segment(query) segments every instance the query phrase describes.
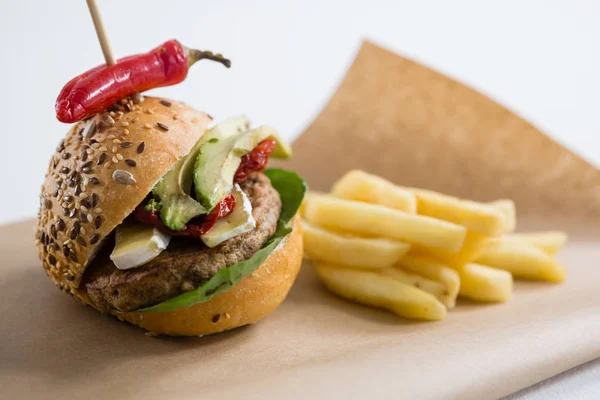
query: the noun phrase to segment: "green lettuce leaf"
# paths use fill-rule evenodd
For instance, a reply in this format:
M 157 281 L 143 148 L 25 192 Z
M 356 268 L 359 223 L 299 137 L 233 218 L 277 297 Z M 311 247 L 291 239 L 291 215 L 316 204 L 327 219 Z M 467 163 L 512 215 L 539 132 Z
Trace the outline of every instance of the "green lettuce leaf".
M 184 293 L 156 305 L 138 310 L 136 312 L 144 313 L 168 311 L 190 306 L 207 301 L 231 288 L 258 268 L 292 230 L 290 223 L 299 208 L 307 189 L 306 183 L 295 173 L 279 169 L 269 169 L 264 172 L 270 179 L 273 187 L 279 192 L 282 202 L 282 208 L 276 231 L 263 247 L 250 258 L 232 266 L 221 268 L 214 276 L 201 286 L 192 291 Z

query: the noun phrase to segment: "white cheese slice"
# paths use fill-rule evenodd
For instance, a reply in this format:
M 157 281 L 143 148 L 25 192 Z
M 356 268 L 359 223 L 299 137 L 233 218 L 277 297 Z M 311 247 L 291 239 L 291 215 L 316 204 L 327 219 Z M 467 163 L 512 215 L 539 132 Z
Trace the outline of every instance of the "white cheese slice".
M 201 240 L 209 247 L 214 247 L 231 238 L 253 230 L 257 226 L 252 214 L 252 206 L 247 196 L 241 189 L 239 185 L 235 184 L 232 193 L 235 198 L 236 204 L 234 210 L 227 216 L 218 220 L 215 224 L 206 234 L 201 236 Z
M 159 231 L 151 225 L 136 223 L 125 223 L 116 228 L 116 242 L 115 247 L 110 257 L 118 269 L 124 270 L 140 266 L 150 261 L 159 255 L 162 251 L 166 249 L 170 241 L 170 236 Z

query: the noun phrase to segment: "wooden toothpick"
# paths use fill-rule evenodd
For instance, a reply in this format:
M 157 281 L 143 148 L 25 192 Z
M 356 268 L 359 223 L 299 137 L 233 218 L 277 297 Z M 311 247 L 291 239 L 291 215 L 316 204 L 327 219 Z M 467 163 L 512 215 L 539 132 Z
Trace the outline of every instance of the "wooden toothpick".
M 115 59 L 114 59 L 109 41 L 103 25 L 101 17 L 95 0 L 86 0 L 93 22 L 102 51 L 107 65 L 111 65 L 115 64 Z

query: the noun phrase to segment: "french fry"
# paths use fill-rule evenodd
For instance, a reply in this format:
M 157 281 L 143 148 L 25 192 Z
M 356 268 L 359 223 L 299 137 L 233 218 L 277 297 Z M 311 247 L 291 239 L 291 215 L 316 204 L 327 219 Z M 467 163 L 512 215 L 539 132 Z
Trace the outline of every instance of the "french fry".
M 540 280 L 558 283 L 565 279 L 565 273 L 564 269 L 555 259 L 538 248 L 526 243 L 513 243 L 503 240 L 499 240 L 478 258 L 476 262 L 482 264 L 506 270 L 512 273 L 515 278 L 519 279 L 536 280 Z
M 488 203 L 488 205 L 492 206 L 504 216 L 504 222 L 503 233 L 508 233 L 513 232 L 516 228 L 516 207 L 514 201 L 507 199 L 501 199 Z
M 461 283 L 460 281 L 459 274 L 453 269 L 434 259 L 423 257 L 409 256 L 402 257 L 396 265 L 404 269 L 422 276 L 431 280 L 440 282 L 445 286 L 447 294 L 448 301 L 444 303 L 449 310 L 454 307 Z
M 459 294 L 459 296 L 482 302 L 505 302 L 510 298 L 513 286 L 513 279 L 510 272 L 474 263 L 469 263 L 464 265 L 455 267 L 460 277 L 461 284 Z
M 504 215 L 495 208 L 489 205 L 468 200 L 464 200 L 432 191 L 412 188 L 405 188 L 417 197 L 417 210 L 418 214 L 427 216 L 447 221 L 467 227 L 468 229 L 486 236 L 499 236 L 503 231 L 505 226 Z
M 446 287 L 443 283 L 428 279 L 419 275 L 410 273 L 396 267 L 392 267 L 388 268 L 385 268 L 378 270 L 382 275 L 390 277 L 404 283 L 415 287 L 433 295 L 448 309 L 454 308 L 456 301 L 456 296 L 452 297 Z
M 472 231 L 468 231 L 462 248 L 457 252 L 451 252 L 444 249 L 419 246 L 414 246 L 410 253 L 417 256 L 433 256 L 441 260 L 450 265 L 461 265 L 473 261 L 486 251 L 497 239 L 482 235 Z
M 382 205 L 391 208 L 410 213 L 416 213 L 417 207 L 415 196 L 413 194 L 382 178 L 359 170 L 352 170 L 347 173 L 332 186 L 331 194 L 338 197 L 347 199 Z
M 540 249 L 549 255 L 554 256 L 559 250 L 563 248 L 566 243 L 568 237 L 565 232 L 557 231 L 549 231 L 545 232 L 517 233 L 505 235 L 501 240 L 511 243 L 523 243 L 531 245 Z
M 428 217 L 407 213 L 382 206 L 328 196 L 308 196 L 304 209 L 305 218 L 310 222 L 359 235 L 386 237 L 402 241 L 424 245 L 429 247 L 442 248 L 451 251 L 458 251 L 462 247 L 466 234 L 466 227 Z
M 329 264 L 317 262 L 315 266 L 318 273 L 325 286 L 332 292 L 346 299 L 371 306 L 386 309 L 406 318 L 428 320 L 442 320 L 447 314 L 447 310 L 434 296 L 419 289 L 373 271 L 340 267 Z
M 311 259 L 328 262 L 345 266 L 364 268 L 383 268 L 391 266 L 407 253 L 410 248 L 409 244 L 385 238 L 364 238 L 340 235 L 304 221 L 302 222 L 304 245 L 304 251 Z

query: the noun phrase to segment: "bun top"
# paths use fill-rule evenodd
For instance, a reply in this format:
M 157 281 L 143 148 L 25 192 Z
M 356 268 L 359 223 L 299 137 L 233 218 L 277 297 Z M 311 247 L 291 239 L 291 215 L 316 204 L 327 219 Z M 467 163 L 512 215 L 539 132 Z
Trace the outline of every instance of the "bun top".
M 212 118 L 180 102 L 150 97 L 146 97 L 137 102 L 127 98 L 107 111 L 74 125 L 60 143 L 53 155 L 42 187 L 36 233 L 36 242 L 39 256 L 47 273 L 60 288 L 70 293 L 79 286 L 86 267 L 93 258 L 103 241 L 144 199 L 159 179 L 182 157 L 188 154 L 207 128 Z

